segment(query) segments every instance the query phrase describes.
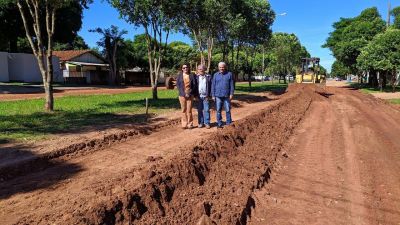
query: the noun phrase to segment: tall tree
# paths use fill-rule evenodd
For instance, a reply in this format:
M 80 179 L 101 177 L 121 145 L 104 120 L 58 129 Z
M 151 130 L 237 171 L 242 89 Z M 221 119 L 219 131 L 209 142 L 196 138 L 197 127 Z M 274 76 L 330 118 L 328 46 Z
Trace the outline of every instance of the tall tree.
M 157 89 L 158 85 L 158 80 L 160 75 L 162 62 L 167 46 L 169 34 L 176 25 L 176 9 L 179 8 L 176 1 L 143 0 L 108 0 L 112 6 L 116 8 L 124 19 L 135 26 L 139 26 L 143 27 L 145 31 L 149 68 L 149 72 L 152 90 L 153 99 L 158 99 Z
M 182 8 L 176 9 L 178 12 L 178 16 L 179 20 L 182 21 L 180 28 L 184 33 L 189 35 L 194 41 L 200 55 L 200 63 L 206 66 L 208 71 L 210 70 L 212 60 L 214 44 L 219 31 L 223 25 L 227 20 L 227 18 L 231 12 L 229 8 L 231 1 L 205 0 L 181 0 L 178 5 Z M 207 52 L 207 61 L 205 55 Z
M 344 79 L 348 75 L 351 73 L 349 68 L 344 65 L 344 64 L 339 61 L 336 60 L 332 65 L 331 75 L 335 77 L 339 77 Z
M 394 18 L 394 20 L 393 24 L 394 28 L 399 29 L 400 29 L 400 7 L 395 7 L 397 8 L 392 9 L 391 14 Z
M 176 42 L 171 42 L 168 46 L 168 48 L 166 54 L 166 61 L 165 66 L 168 68 L 179 69 L 182 64 L 187 63 L 194 66 L 198 62 L 199 56 L 198 58 L 198 53 L 195 48 L 185 43 L 178 41 L 174 41 Z
M 32 52 L 27 38 L 25 32 L 24 25 L 17 6 L 16 1 L 8 0 L 1 0 L 0 5 L 0 51 L 17 52 Z M 68 4 L 63 4 L 56 12 L 55 31 L 53 37 L 54 43 L 59 46 L 64 46 L 70 49 L 78 37 L 77 32 L 81 29 L 82 23 L 83 10 L 86 8 L 86 1 L 76 1 L 70 0 Z M 33 27 L 32 20 L 28 19 L 28 23 L 29 27 Z M 45 20 L 43 20 L 41 26 L 45 27 Z M 46 32 L 43 31 L 42 35 L 46 36 Z
M 359 67 L 366 70 L 371 70 L 371 69 L 380 71 L 384 75 L 388 74 L 391 79 L 391 83 L 394 92 L 397 81 L 397 74 L 400 70 L 400 29 L 388 29 L 385 33 L 377 35 L 367 46 L 363 48 L 361 53 L 357 59 Z M 383 85 L 381 80 L 381 89 Z
M 118 68 L 117 67 L 117 54 L 118 48 L 123 42 L 123 35 L 127 34 L 127 30 L 122 30 L 120 31 L 118 27 L 113 25 L 109 28 L 105 29 L 97 28 L 92 30 L 88 30 L 91 32 L 95 32 L 100 34 L 103 36 L 99 42 L 96 43 L 103 48 L 103 52 L 109 64 L 110 68 L 110 75 L 108 81 L 109 85 L 115 85 L 119 81 L 117 73 Z
M 75 1 L 39 0 L 18 0 L 16 3 L 18 8 L 24 25 L 26 36 L 32 49 L 33 53 L 37 59 L 42 78 L 45 91 L 45 110 L 49 111 L 53 111 L 54 107 L 53 88 L 52 84 L 53 82 L 53 65 L 52 61 L 53 45 L 53 38 L 56 28 L 56 12 L 65 5 L 78 2 L 86 6 L 87 1 Z
M 360 15 L 354 18 L 342 18 L 337 22 L 333 24 L 334 31 L 332 32 L 323 46 L 330 49 L 337 60 L 344 64 L 354 74 L 359 74 L 357 67 L 357 60 L 362 48 L 366 46 L 376 35 L 383 32 L 386 28 L 385 22 L 380 15 L 376 7 L 363 10 Z
M 299 40 L 296 35 L 292 34 L 282 33 L 275 33 L 271 41 L 270 46 L 270 51 L 272 55 L 273 59 L 269 66 L 273 73 L 278 75 L 286 82 L 285 76 L 289 74 L 294 74 L 296 70 L 301 64 L 301 58 L 310 56 L 306 49 L 301 44 Z
M 271 36 L 272 32 L 271 27 L 275 17 L 275 13 L 271 9 L 270 5 L 267 1 L 259 0 L 246 0 L 247 8 L 251 13 L 246 14 L 246 21 L 245 25 L 244 32 L 240 32 L 243 34 L 244 38 L 243 37 L 244 43 L 248 46 L 245 48 L 247 56 L 250 54 L 250 57 L 245 57 L 246 59 L 250 58 L 252 60 L 246 60 L 249 86 L 251 86 L 251 77 L 254 72 L 254 60 L 257 46 L 267 44 Z
M 73 50 L 83 50 L 90 49 L 90 48 L 81 36 L 77 35 L 75 38 L 72 42 L 67 43 L 55 42 L 54 45 L 54 50 L 58 51 Z

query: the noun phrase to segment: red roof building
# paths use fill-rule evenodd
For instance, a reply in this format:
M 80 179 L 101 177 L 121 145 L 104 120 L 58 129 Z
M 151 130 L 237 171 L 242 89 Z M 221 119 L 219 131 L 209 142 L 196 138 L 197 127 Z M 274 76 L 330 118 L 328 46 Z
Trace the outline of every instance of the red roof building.
M 95 52 L 91 50 L 69 50 L 67 51 L 54 51 L 52 54 L 60 59 L 60 65 L 63 72 L 64 81 L 67 83 L 90 84 L 106 84 L 109 76 L 109 65 L 105 62 L 107 61 Z

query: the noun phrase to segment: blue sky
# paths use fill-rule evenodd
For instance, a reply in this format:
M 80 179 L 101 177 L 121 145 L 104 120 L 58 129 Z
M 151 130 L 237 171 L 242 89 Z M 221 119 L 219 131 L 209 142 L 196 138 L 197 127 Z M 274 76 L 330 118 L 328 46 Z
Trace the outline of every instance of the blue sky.
M 303 44 L 313 56 L 321 58 L 321 64 L 329 70 L 334 60 L 329 50 L 321 47 L 332 30 L 332 24 L 341 17 L 355 17 L 365 8 L 376 6 L 385 19 L 387 14 L 387 6 L 388 0 L 270 0 L 273 9 L 277 14 L 286 13 L 285 17 L 278 15 L 272 28 L 274 32 L 284 32 L 297 34 Z M 135 34 L 143 33 L 143 29 L 134 27 L 123 20 L 119 18 L 118 12 L 106 3 L 100 0 L 96 0 L 90 6 L 89 10 L 85 10 L 82 29 L 80 33 L 83 37 L 90 47 L 95 47 L 100 36 L 94 33 L 89 33 L 88 30 L 99 27 L 104 28 L 115 25 L 130 32 L 124 37 L 132 39 Z M 169 41 L 174 41 L 178 40 L 191 43 L 191 39 L 179 33 L 171 35 Z M 392 1 L 392 5 L 396 6 L 400 5 L 400 1 Z

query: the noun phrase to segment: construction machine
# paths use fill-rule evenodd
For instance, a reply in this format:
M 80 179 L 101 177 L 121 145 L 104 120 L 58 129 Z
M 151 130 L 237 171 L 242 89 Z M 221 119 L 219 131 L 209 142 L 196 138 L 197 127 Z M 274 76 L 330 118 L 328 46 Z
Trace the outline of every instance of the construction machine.
M 296 83 L 325 83 L 325 75 L 321 75 L 320 72 L 320 58 L 316 58 L 315 57 L 311 58 L 302 58 L 302 65 L 297 74 L 296 75 Z

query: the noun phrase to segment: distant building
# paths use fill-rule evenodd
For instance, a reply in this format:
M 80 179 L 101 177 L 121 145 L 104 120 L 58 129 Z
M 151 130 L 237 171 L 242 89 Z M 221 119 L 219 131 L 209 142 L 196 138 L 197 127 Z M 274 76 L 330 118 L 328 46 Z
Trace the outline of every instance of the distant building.
M 42 75 L 41 75 L 36 57 L 32 54 L 20 53 L 16 53 L 0 52 L 0 82 L 7 82 L 14 81 L 32 83 L 42 83 Z M 59 66 L 59 60 L 56 56 L 52 58 L 53 66 L 53 78 L 54 82 L 63 82 L 63 78 Z
M 135 68 L 123 70 L 121 73 L 122 77 L 124 77 L 125 83 L 127 85 L 150 85 L 150 80 L 149 73 L 144 71 L 140 68 L 139 67 L 135 67 Z
M 104 59 L 95 52 L 91 50 L 71 50 L 67 51 L 54 51 L 53 55 L 58 57 L 60 60 L 60 65 L 65 83 L 88 84 L 107 84 L 109 73 L 109 66 Z

